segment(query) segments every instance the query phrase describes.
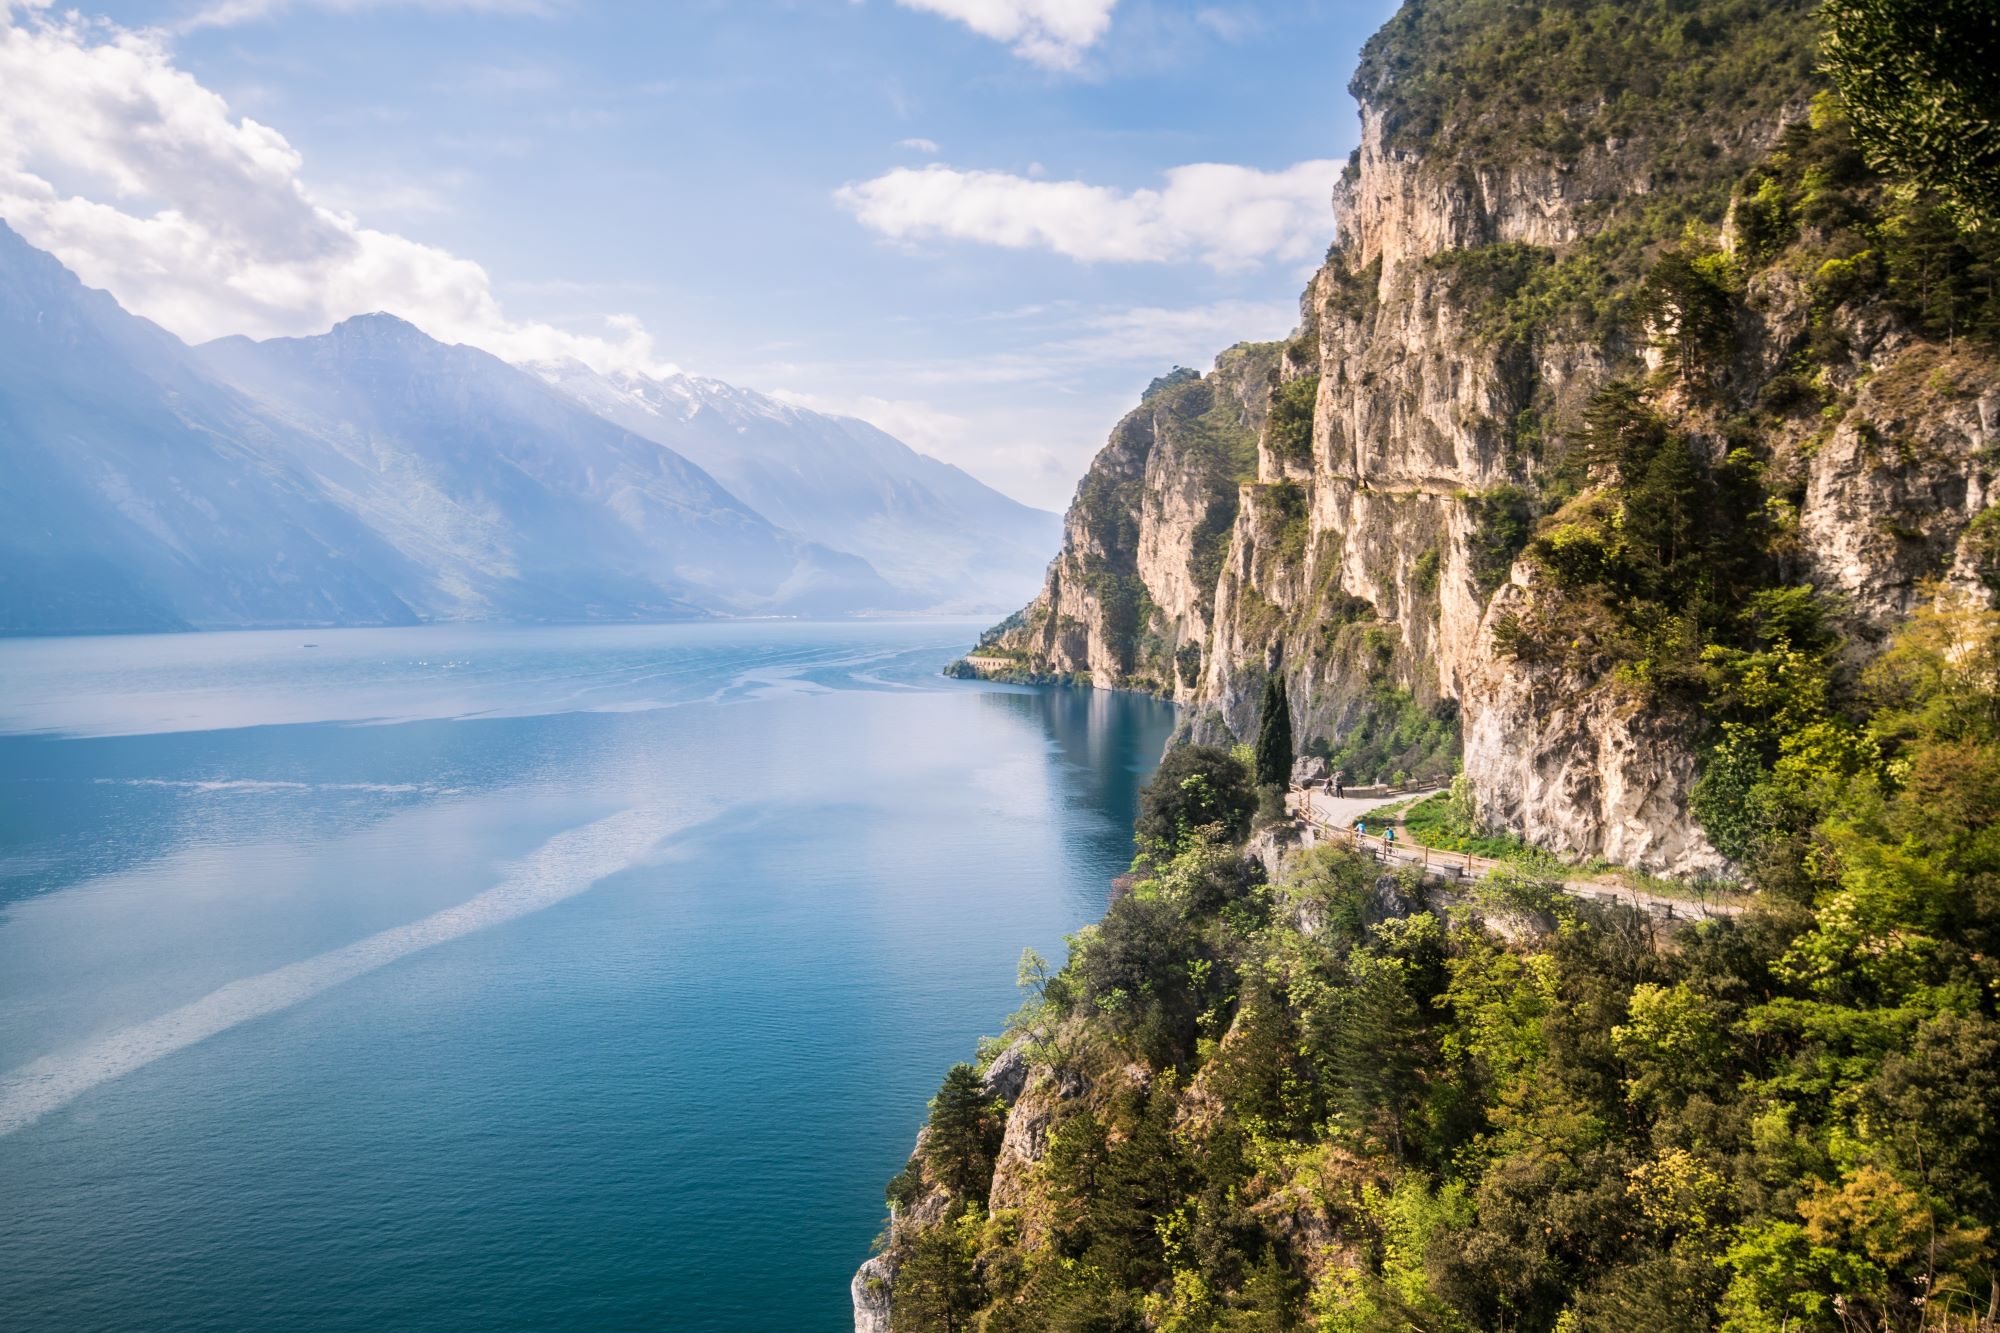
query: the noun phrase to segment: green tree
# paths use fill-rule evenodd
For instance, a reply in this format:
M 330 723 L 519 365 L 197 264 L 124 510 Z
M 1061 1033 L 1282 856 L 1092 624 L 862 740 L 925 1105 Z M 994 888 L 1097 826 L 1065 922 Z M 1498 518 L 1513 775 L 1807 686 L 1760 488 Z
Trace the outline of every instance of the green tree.
M 1305 1286 L 1283 1262 L 1275 1244 L 1265 1249 L 1264 1258 L 1248 1276 L 1241 1290 L 1231 1301 L 1231 1309 L 1216 1325 L 1223 1333 L 1286 1333 L 1304 1327 L 1300 1310 Z
M 1963 225 L 1979 227 L 2000 219 L 2000 7 L 1987 0 L 1827 0 L 1821 11 L 1824 28 L 1823 65 L 1834 81 L 1865 152 L 1876 167 L 1937 190 Z
M 1003 1126 L 973 1066 L 962 1063 L 952 1066 L 932 1102 L 924 1150 L 932 1176 L 957 1197 L 983 1199 L 990 1186 L 994 1158 Z
M 1666 423 L 1646 402 L 1641 387 L 1630 380 L 1614 380 L 1596 393 L 1586 407 L 1577 440 L 1583 465 L 1626 486 L 1643 475 L 1649 462 L 1666 439 Z
M 1257 785 L 1277 784 L 1281 786 L 1288 783 L 1294 755 L 1292 724 L 1288 699 L 1282 672 L 1274 668 L 1267 676 L 1255 753 Z
M 1363 1131 L 1380 1133 L 1398 1162 L 1405 1158 L 1407 1126 L 1422 1090 L 1430 1049 L 1424 1035 L 1421 1013 L 1406 984 L 1407 966 L 1401 959 L 1363 947 L 1349 955 L 1347 985 L 1330 992 L 1308 1026 L 1336 1106 Z
M 917 1234 L 896 1274 L 891 1303 L 891 1326 L 895 1333 L 956 1333 L 974 1328 L 973 1319 L 985 1299 L 974 1258 L 981 1213 L 976 1208 L 949 1218 Z
M 2000 1203 L 2000 1025 L 1982 1015 L 1942 1014 L 1919 1025 L 1910 1050 L 1891 1053 L 1865 1095 L 1865 1126 L 1877 1137 L 1888 1162 L 1965 1218 L 1991 1217 Z
M 1177 1089 L 1170 1075 L 1162 1074 L 1134 1107 L 1125 1139 L 1112 1146 L 1099 1174 L 1098 1188 L 1089 1201 L 1087 1223 L 1092 1239 L 1085 1258 L 1127 1289 L 1143 1289 L 1167 1276 L 1166 1258 L 1158 1223 L 1178 1202 L 1185 1181 L 1172 1131 Z
M 1312 455 L 1312 432 L 1319 379 L 1317 375 L 1293 380 L 1272 389 L 1266 438 L 1273 453 L 1283 461 L 1301 465 L 1310 464 Z
M 1149 784 L 1142 789 L 1136 831 L 1143 846 L 1171 851 L 1202 830 L 1211 830 L 1226 841 L 1240 841 L 1247 833 L 1257 800 L 1249 769 L 1227 750 L 1217 746 L 1185 745 L 1169 750 Z
M 1734 315 L 1726 255 L 1714 254 L 1691 255 L 1679 249 L 1664 254 L 1647 276 L 1640 293 L 1640 309 L 1653 331 L 1654 343 L 1684 386 L 1705 382 L 1729 347 Z
M 1514 485 L 1501 485 L 1485 492 L 1466 496 L 1464 502 L 1474 527 L 1468 541 L 1468 554 L 1474 579 L 1482 590 L 1491 591 L 1506 581 L 1513 563 L 1532 533 L 1535 515 L 1533 499 L 1527 492 Z

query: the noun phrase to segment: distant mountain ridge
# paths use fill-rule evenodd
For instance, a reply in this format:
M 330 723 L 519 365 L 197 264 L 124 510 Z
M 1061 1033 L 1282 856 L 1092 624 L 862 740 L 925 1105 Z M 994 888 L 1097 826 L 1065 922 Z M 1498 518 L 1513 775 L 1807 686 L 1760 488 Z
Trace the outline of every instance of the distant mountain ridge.
M 14 633 L 63 633 L 309 623 L 406 624 L 419 617 L 394 589 L 412 574 L 403 557 L 291 467 L 272 461 L 257 445 L 271 429 L 239 395 L 203 374 L 183 344 L 150 322 L 131 316 L 104 292 L 87 289 L 54 258 L 33 248 L 0 223 L 0 629 Z
M 949 587 L 885 578 L 866 558 L 762 512 L 652 431 L 643 437 L 531 373 L 470 347 L 445 345 L 389 314 L 354 317 L 322 335 L 255 342 L 239 336 L 192 348 L 93 289 L 0 223 L 0 634 L 334 624 L 404 624 L 436 619 L 649 620 L 723 614 L 833 615 L 922 611 L 952 602 Z M 1005 506 L 1036 514 L 882 435 L 872 447 L 920 475 L 927 464 Z M 861 425 L 801 413 L 788 427 L 813 436 L 793 453 L 810 461 L 822 440 Z M 712 382 L 699 382 L 711 402 L 780 405 Z M 970 571 L 962 535 L 926 567 Z M 727 432 L 699 414 L 693 437 L 714 457 Z M 875 548 L 894 551 L 894 504 L 880 504 Z M 911 521 L 909 565 L 923 566 L 924 525 Z M 975 522 L 979 507 L 962 501 L 954 521 Z M 846 493 L 819 506 L 829 512 L 853 509 Z M 809 482 L 787 500 L 810 510 Z M 952 493 L 940 482 L 916 498 Z
M 590 414 L 517 368 L 475 348 L 443 345 L 398 318 L 377 314 L 350 318 L 324 335 L 263 341 L 228 337 L 195 349 L 200 362 L 285 427 L 272 444 L 340 497 L 431 576 L 410 599 L 427 618 L 495 617 L 530 620 L 669 617 L 696 612 L 828 614 L 902 609 L 905 599 L 862 560 L 806 541 L 774 526 L 688 460 Z
M 1060 540 L 1061 518 L 1004 496 L 953 465 L 922 454 L 866 421 L 816 412 L 709 378 L 680 374 L 658 378 L 630 371 L 601 374 L 574 360 L 530 364 L 529 369 L 603 418 L 689 458 L 765 517 L 812 540 L 862 556 L 888 580 L 928 609 L 961 610 L 1008 606 L 1010 590 L 1035 586 Z

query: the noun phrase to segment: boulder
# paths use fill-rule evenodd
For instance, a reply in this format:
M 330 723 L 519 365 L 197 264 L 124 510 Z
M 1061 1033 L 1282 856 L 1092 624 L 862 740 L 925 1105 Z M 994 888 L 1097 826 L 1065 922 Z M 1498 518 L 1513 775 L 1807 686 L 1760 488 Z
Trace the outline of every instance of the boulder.
M 985 1093 L 1011 1106 L 1017 1101 L 1026 1082 L 1029 1071 L 1028 1053 L 1033 1034 L 1024 1034 L 1008 1045 L 989 1065 L 983 1077 L 982 1086 Z

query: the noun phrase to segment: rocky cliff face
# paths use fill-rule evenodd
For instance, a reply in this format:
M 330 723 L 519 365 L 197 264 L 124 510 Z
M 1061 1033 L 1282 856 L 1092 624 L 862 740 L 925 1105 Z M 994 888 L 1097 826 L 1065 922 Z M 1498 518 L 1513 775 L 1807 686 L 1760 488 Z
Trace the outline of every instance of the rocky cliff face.
M 1371 44 L 1353 88 L 1361 104 L 1362 141 L 1334 198 L 1334 250 L 1304 292 L 1299 333 L 1281 348 L 1234 348 L 1202 379 L 1157 390 L 1119 427 L 1081 486 L 1043 595 L 988 645 L 1035 671 L 1160 692 L 1188 706 L 1197 738 L 1250 737 L 1268 672 L 1282 672 L 1300 739 L 1361 779 L 1465 768 L 1484 818 L 1557 850 L 1681 875 L 1727 868 L 1686 813 L 1705 727 L 1697 708 L 1620 662 L 1502 652 L 1495 627 L 1537 623 L 1552 636 L 1567 632 L 1523 544 L 1577 493 L 1603 489 L 1577 442 L 1599 391 L 1626 379 L 1711 474 L 1747 447 L 1770 500 L 1767 578 L 1817 586 L 1865 642 L 1913 607 L 1931 578 L 1979 587 L 1982 555 L 1964 540 L 1987 501 L 1986 455 L 2000 405 L 1991 353 L 1943 344 L 1864 291 L 1829 296 L 1811 210 L 1787 240 L 1744 247 L 1730 209 L 1744 173 L 1786 160 L 1812 99 L 1810 15 L 1801 3 L 1732 8 L 1742 32 L 1680 28 L 1626 48 L 1633 67 L 1596 73 L 1563 67 L 1546 78 L 1602 85 L 1574 103 L 1530 112 L 1502 93 L 1430 76 L 1521 20 L 1492 5 L 1467 5 L 1468 20 L 1411 5 Z M 1662 364 L 1674 330 L 1647 316 L 1646 276 L 1665 254 L 1713 251 L 1734 285 L 1724 363 L 1694 391 Z M 1255 433 L 1255 456 L 1235 475 L 1189 441 L 1219 415 L 1229 432 Z M 1653 80 L 1645 117 L 1630 111 L 1632 86 Z M 1682 61 L 1670 76 L 1651 73 L 1648 60 Z
M 1242 344 L 1224 353 L 1206 377 L 1182 370 L 1156 381 L 1139 406 L 1118 424 L 1084 481 L 1066 518 L 1061 552 L 1049 568 L 1040 597 L 999 634 L 997 646 L 1048 671 L 1085 677 L 1096 683 L 1154 690 L 1183 703 L 1195 700 L 1214 623 L 1217 574 L 1241 500 L 1242 483 L 1256 474 L 1257 439 L 1270 403 L 1268 383 L 1280 355 L 1275 345 Z

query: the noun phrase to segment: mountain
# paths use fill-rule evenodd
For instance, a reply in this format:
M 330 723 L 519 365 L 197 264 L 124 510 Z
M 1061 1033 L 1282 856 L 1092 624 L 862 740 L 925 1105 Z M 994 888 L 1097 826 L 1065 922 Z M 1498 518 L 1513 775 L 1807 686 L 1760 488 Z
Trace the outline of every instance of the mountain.
M 475 349 L 443 345 L 389 315 L 362 316 L 318 337 L 256 343 L 235 337 L 195 350 L 94 290 L 0 222 L 0 634 L 325 624 L 408 624 L 430 619 L 648 619 L 725 614 L 830 614 L 909 609 L 914 603 L 861 559 L 776 527 L 686 458 L 610 424 L 526 373 Z
M 155 325 L 127 314 L 106 293 L 86 289 L 63 266 L 0 223 L 0 633 L 60 633 L 310 623 L 413 623 L 418 613 L 399 593 L 417 572 L 401 554 L 303 474 L 262 447 L 271 428 L 243 398 L 204 375 L 180 342 Z
M 1194 738 L 1226 741 L 1254 736 L 1268 674 L 1282 676 L 1301 746 L 1360 780 L 1465 775 L 1480 820 L 1551 850 L 1669 873 L 1720 873 L 1741 853 L 1742 806 L 1705 779 L 1718 741 L 1747 717 L 1720 664 L 1760 647 L 1770 606 L 1802 595 L 1852 671 L 1940 586 L 1983 601 L 1994 584 L 1991 452 L 2000 439 L 1991 233 L 1957 233 L 1939 210 L 1876 177 L 1818 91 L 1813 9 L 1802 0 L 1542 11 L 1481 0 L 1465 5 L 1408 4 L 1370 45 L 1355 80 L 1362 139 L 1336 195 L 1334 247 L 1303 293 L 1299 331 L 1285 345 L 1229 353 L 1201 379 L 1161 385 L 1116 432 L 1081 484 L 1042 594 L 980 646 L 1015 672 L 1155 691 L 1184 704 Z
M 537 363 L 527 368 L 607 420 L 691 459 L 769 520 L 821 544 L 860 555 L 917 605 L 933 610 L 998 610 L 1016 605 L 1034 589 L 1059 538 L 1060 518 L 1008 498 L 955 467 L 919 453 L 866 422 L 809 411 L 711 379 L 684 375 L 655 378 L 631 371 L 602 375 L 575 361 Z
M 900 608 L 906 601 L 862 560 L 782 531 L 685 458 L 606 422 L 523 371 L 473 347 L 443 345 L 393 315 L 350 318 L 324 335 L 262 341 L 232 336 L 197 348 L 200 363 L 281 425 L 270 446 L 356 512 L 428 575 L 410 598 L 425 616 L 527 619 L 647 618 L 699 612 L 826 614 Z

